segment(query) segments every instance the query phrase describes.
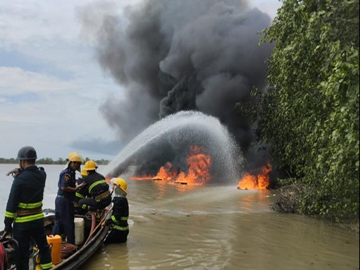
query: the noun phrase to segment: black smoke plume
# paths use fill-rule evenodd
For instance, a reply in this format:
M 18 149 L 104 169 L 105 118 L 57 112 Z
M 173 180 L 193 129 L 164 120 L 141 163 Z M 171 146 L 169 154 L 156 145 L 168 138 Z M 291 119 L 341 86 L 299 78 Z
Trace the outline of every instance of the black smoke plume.
M 84 28 L 96 44 L 98 60 L 102 68 L 121 86 L 123 96 L 119 98 L 111 97 L 101 106 L 101 111 L 110 125 L 116 129 L 122 141 L 127 142 L 151 124 L 168 115 L 184 110 L 197 110 L 216 117 L 227 126 L 236 139 L 245 154 L 249 151 L 249 147 L 254 138 L 251 126 L 245 118 L 236 111 L 235 103 L 249 101 L 251 88 L 265 89 L 266 67 L 265 61 L 272 49 L 270 45 L 258 45 L 260 37 L 258 33 L 271 24 L 271 18 L 257 9 L 250 8 L 248 1 L 242 0 L 147 0 L 135 4 L 121 12 L 117 12 L 115 6 L 104 4 L 104 1 L 90 5 L 81 10 L 80 14 L 84 23 Z

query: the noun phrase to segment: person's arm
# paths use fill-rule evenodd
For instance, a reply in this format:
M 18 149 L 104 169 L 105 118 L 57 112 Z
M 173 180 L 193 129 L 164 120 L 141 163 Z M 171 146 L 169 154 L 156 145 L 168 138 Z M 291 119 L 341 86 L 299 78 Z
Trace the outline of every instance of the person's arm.
M 5 175 L 8 176 L 12 175 L 14 177 L 18 175 L 22 170 L 21 168 L 14 168 L 14 169 L 10 171 Z
M 124 208 L 122 202 L 118 200 L 114 200 L 113 203 L 113 212 L 111 218 L 106 221 L 106 225 L 117 224 L 121 221 L 123 210 L 124 212 Z
M 15 178 L 15 179 L 12 185 L 7 203 L 4 222 L 5 226 L 4 232 L 5 230 L 6 234 L 11 233 L 12 233 L 12 224 L 16 215 L 17 210 L 19 201 L 19 189 L 20 191 L 19 184 L 19 179 Z
M 88 194 L 87 192 L 88 188 L 87 189 L 88 184 L 84 181 L 79 185 L 77 186 L 81 188 L 76 192 L 76 196 L 75 200 L 77 201 L 81 201 L 80 200 L 85 198 Z
M 65 187 L 61 187 L 62 190 L 66 192 L 75 193 L 79 191 L 84 185 L 83 183 L 79 185 L 78 185 L 75 187 L 68 187 L 70 186 Z
M 67 192 L 71 193 L 75 193 L 80 190 L 80 189 L 83 185 L 84 184 L 78 185 L 75 187 L 71 187 L 69 184 L 70 179 L 71 181 L 71 175 L 69 174 L 64 174 L 61 179 L 61 190 Z

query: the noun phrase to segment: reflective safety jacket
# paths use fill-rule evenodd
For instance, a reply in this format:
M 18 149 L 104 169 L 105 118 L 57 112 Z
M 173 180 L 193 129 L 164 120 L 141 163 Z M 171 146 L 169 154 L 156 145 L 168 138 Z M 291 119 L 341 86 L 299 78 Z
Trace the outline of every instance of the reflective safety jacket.
M 115 197 L 113 200 L 113 211 L 112 215 L 110 219 L 106 221 L 106 224 L 109 225 L 113 224 L 114 225 L 113 229 L 120 231 L 128 231 L 129 229 L 128 222 L 129 212 L 129 208 L 127 199 L 124 197 Z
M 84 182 L 87 184 L 76 193 L 76 196 L 78 200 L 87 197 L 93 198 L 97 203 L 109 198 L 111 195 L 110 196 L 109 186 L 105 180 L 105 177 L 95 171 L 90 171 L 88 176 L 84 177 Z
M 5 230 L 11 233 L 11 226 L 13 222 L 18 223 L 25 223 L 44 218 L 44 214 L 42 210 L 43 195 L 45 186 L 46 174 L 43 168 L 35 166 L 32 166 L 20 171 L 13 181 L 6 208 L 5 219 Z

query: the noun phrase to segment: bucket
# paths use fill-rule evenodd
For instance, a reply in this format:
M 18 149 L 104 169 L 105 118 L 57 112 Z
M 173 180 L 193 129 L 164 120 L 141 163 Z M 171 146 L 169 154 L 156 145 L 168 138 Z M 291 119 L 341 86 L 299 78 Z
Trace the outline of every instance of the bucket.
M 84 240 L 84 235 L 85 223 L 83 218 L 76 218 L 74 219 L 75 227 L 75 245 L 78 245 L 76 246 L 83 244 Z
M 61 245 L 62 241 L 61 236 L 57 235 L 54 236 L 50 235 L 51 236 L 47 236 L 47 241 L 49 245 L 52 245 L 51 252 L 52 264 L 55 265 L 59 264 L 61 261 Z

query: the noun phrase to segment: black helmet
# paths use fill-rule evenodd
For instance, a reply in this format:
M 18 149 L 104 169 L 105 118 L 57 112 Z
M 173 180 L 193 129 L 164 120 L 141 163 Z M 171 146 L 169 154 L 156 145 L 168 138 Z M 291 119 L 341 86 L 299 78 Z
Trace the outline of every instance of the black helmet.
M 17 159 L 22 160 L 35 160 L 37 159 L 37 155 L 36 151 L 33 147 L 29 146 L 25 146 L 20 149 L 18 153 Z

